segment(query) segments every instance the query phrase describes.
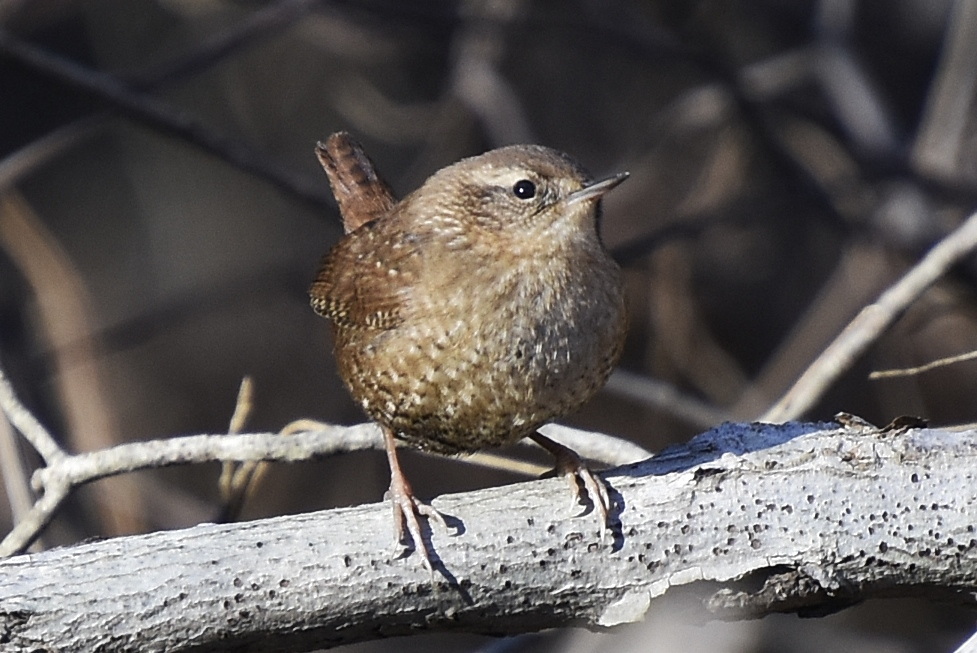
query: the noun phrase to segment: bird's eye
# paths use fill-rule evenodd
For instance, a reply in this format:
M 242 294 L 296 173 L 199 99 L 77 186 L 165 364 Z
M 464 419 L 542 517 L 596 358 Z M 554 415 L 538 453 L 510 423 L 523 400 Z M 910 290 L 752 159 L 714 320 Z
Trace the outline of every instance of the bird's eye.
M 536 186 L 532 181 L 525 179 L 516 182 L 513 187 L 512 191 L 517 198 L 524 200 L 533 198 L 536 194 Z

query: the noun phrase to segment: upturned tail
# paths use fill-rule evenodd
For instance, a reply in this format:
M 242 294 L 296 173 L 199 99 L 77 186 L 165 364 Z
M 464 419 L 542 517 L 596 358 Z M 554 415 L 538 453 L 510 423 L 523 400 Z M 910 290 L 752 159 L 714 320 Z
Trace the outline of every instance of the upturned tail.
M 396 201 L 391 188 L 378 174 L 375 166 L 362 147 L 349 133 L 341 131 L 330 135 L 326 141 L 317 143 L 316 154 L 328 177 L 333 194 L 338 204 L 345 232 L 349 233 L 369 222 L 376 220 L 392 208 Z

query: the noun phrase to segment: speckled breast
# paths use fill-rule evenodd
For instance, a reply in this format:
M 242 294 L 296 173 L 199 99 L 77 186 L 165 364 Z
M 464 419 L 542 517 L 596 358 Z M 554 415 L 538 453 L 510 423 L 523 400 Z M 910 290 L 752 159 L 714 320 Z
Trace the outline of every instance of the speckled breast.
M 602 268 L 585 275 L 515 275 L 492 284 L 476 283 L 474 287 L 493 290 L 475 297 L 469 289 L 444 287 L 416 300 L 411 315 L 395 328 L 383 331 L 336 329 L 338 369 L 354 397 L 373 419 L 392 428 L 399 438 L 418 448 L 445 453 L 456 453 L 516 442 L 543 424 L 575 410 L 602 387 L 620 355 L 625 331 L 626 315 L 617 266 L 608 258 Z

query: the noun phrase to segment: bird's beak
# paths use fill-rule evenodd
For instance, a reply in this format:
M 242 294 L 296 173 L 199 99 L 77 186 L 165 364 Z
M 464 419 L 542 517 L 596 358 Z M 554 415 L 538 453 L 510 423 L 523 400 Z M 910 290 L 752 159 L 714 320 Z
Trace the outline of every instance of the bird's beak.
M 567 204 L 571 204 L 596 199 L 617 186 L 629 177 L 630 172 L 623 172 L 590 184 L 570 194 L 566 200 Z

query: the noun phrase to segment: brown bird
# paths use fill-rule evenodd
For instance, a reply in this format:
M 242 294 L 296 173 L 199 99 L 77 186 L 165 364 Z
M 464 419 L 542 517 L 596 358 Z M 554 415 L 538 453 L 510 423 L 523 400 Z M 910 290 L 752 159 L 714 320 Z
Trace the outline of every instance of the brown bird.
M 579 499 L 578 477 L 590 495 L 604 531 L 610 502 L 603 480 L 591 473 L 573 451 L 536 432 L 537 428 L 578 408 L 602 387 L 621 354 L 626 328 L 626 312 L 620 271 L 603 246 L 597 231 L 600 197 L 628 177 L 626 172 L 595 183 L 575 161 L 561 152 L 535 145 L 509 146 L 460 161 L 435 173 L 419 188 L 398 203 L 359 144 L 342 131 L 317 146 L 317 154 L 328 175 L 347 233 L 325 258 L 310 291 L 312 308 L 332 321 L 338 370 L 349 390 L 368 415 L 382 426 L 391 474 L 390 490 L 399 538 L 409 533 L 429 569 L 433 562 L 420 533 L 419 514 L 445 523 L 438 511 L 416 499 L 398 464 L 396 439 L 423 450 L 453 454 L 506 445 L 528 436 L 556 456 L 558 470 L 568 476 Z

